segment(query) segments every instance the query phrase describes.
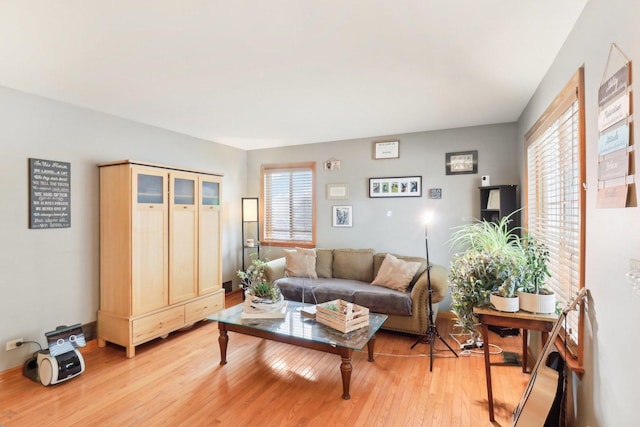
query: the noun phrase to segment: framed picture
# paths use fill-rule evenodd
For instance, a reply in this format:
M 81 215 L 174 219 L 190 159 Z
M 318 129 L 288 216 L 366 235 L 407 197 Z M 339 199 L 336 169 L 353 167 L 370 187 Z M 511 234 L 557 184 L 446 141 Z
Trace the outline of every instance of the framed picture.
M 374 149 L 374 159 L 388 159 L 399 158 L 399 141 L 388 141 L 386 142 L 376 142 Z
M 472 151 L 446 153 L 446 175 L 463 174 L 477 174 L 478 154 L 478 150 Z
M 372 198 L 395 197 L 422 197 L 422 176 L 409 176 L 407 177 L 371 178 L 369 178 L 369 197 Z
M 348 199 L 348 184 L 326 184 L 326 198 L 329 200 L 344 200 Z
M 352 227 L 352 206 L 333 206 L 333 227 Z

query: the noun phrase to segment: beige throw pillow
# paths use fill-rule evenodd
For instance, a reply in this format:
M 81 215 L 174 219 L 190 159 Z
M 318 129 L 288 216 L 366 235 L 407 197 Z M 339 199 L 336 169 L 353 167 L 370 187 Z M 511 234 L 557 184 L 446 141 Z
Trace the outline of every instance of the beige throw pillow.
M 299 277 L 317 279 L 317 275 L 315 270 L 316 266 L 316 260 L 315 251 L 312 249 L 297 248 L 294 250 L 285 250 L 285 275 L 289 277 Z
M 420 257 L 412 256 L 405 256 L 391 253 L 400 260 L 411 262 L 419 262 L 420 266 L 417 270 L 414 276 L 409 285 L 409 288 L 414 285 L 426 270 L 426 259 Z M 380 268 L 387 254 L 388 253 L 376 253 L 374 256 L 374 278 L 378 273 Z
M 420 265 L 420 262 L 410 262 L 401 260 L 391 254 L 387 254 L 384 259 L 376 277 L 372 283 L 373 285 L 377 285 L 404 292 L 406 291 Z

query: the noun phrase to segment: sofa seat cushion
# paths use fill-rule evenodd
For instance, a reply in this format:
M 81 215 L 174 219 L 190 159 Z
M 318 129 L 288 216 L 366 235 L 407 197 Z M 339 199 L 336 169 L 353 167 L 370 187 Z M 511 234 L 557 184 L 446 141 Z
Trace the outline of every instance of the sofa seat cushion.
M 355 280 L 318 278 L 314 280 L 294 277 L 283 277 L 275 281 L 286 300 L 301 301 L 304 288 L 304 302 L 315 304 L 340 299 L 367 307 L 371 312 L 400 315 L 411 316 L 412 312 L 410 293 L 397 291 L 390 289 Z
M 342 299 L 346 301 L 353 302 L 353 295 L 355 291 L 355 286 L 363 283 L 352 280 L 336 279 L 320 278 L 313 280 L 307 278 L 291 277 L 284 277 L 279 279 L 275 282 L 278 286 L 285 299 L 295 301 L 302 301 L 302 293 L 304 288 L 304 302 L 313 304 L 322 303 L 337 299 Z
M 406 292 L 403 292 L 383 287 L 367 285 L 354 294 L 354 303 L 368 308 L 373 312 L 394 315 L 399 315 L 412 316 L 412 304 L 410 294 Z

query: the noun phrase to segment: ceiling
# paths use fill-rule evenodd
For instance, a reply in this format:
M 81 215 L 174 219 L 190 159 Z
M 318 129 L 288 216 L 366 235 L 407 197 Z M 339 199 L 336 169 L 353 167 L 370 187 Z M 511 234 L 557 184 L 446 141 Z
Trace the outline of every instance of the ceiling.
M 0 85 L 239 148 L 254 149 L 516 121 L 548 69 L 588 0 L 127 0 L 0 0 Z

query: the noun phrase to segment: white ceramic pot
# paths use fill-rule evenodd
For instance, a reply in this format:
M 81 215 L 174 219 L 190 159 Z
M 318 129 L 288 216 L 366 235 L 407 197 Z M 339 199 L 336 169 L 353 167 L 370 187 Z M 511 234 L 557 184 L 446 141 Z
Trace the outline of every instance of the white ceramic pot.
M 519 297 L 515 296 L 510 298 L 500 296 L 496 294 L 490 294 L 490 301 L 496 310 L 504 312 L 517 312 L 520 308 Z
M 536 294 L 524 292 L 519 289 L 518 294 L 520 301 L 520 309 L 523 310 L 534 313 L 547 314 L 555 313 L 556 298 L 555 293 L 547 294 Z

